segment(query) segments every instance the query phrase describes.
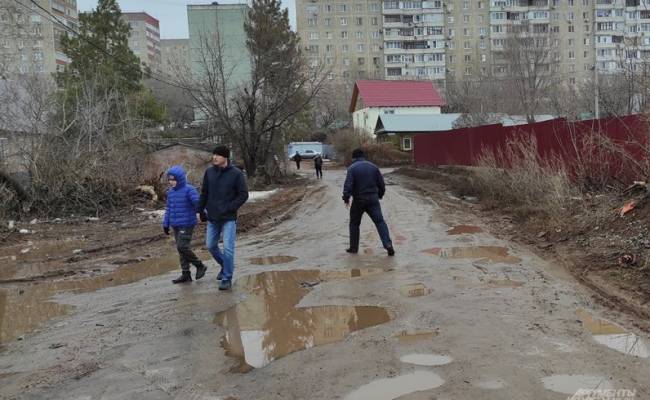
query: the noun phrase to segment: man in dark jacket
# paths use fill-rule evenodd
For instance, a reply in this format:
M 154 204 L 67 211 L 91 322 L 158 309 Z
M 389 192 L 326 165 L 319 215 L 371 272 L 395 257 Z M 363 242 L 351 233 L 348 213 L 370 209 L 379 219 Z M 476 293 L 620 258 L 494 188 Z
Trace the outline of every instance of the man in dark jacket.
M 295 161 L 297 169 L 299 170 L 300 169 L 300 165 L 302 158 L 298 151 L 296 151 L 296 152 L 292 158 L 294 162 Z
M 323 160 L 320 154 L 317 154 L 315 158 L 314 159 L 314 166 L 316 171 L 317 179 L 322 179 L 322 170 Z
M 200 214 L 202 220 L 207 220 L 206 246 L 221 268 L 217 278 L 220 282 L 219 290 L 231 290 L 234 267 L 237 210 L 248 200 L 248 192 L 245 177 L 241 170 L 231 165 L 229 148 L 225 146 L 217 146 L 213 152 L 213 166 L 207 169 L 204 175 L 199 204 L 197 210 Z M 223 239 L 223 252 L 219 247 L 219 239 L 222 235 Z
M 383 217 L 379 201 L 385 195 L 385 184 L 379 168 L 372 163 L 365 160 L 363 150 L 357 149 L 352 152 L 353 162 L 348 169 L 343 191 L 343 200 L 350 211 L 350 221 L 349 225 L 350 237 L 350 246 L 346 251 L 353 254 L 358 253 L 361 220 L 364 213 L 368 214 L 376 226 L 383 245 L 390 257 L 395 254 L 387 225 Z M 354 198 L 350 207 L 350 197 Z

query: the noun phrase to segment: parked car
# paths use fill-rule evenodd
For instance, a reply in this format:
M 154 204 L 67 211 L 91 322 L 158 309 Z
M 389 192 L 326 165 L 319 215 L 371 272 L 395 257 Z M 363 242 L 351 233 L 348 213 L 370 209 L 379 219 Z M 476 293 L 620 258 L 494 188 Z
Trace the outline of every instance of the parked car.
M 312 159 L 321 153 L 316 152 L 313 150 L 308 149 L 301 152 L 299 152 L 299 153 L 303 160 L 304 159 Z

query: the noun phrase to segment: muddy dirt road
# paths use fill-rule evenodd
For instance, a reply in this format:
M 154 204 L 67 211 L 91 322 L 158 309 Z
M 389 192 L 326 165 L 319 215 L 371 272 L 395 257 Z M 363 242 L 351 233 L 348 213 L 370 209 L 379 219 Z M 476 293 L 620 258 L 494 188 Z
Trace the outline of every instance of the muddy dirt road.
M 625 329 L 625 319 L 594 304 L 589 293 L 573 282 L 562 270 L 509 243 L 495 239 L 471 217 L 446 210 L 402 184 L 404 177 L 388 176 L 389 187 L 383 205 L 398 255 L 387 258 L 369 218 L 362 223 L 362 246 L 358 255 L 347 255 L 347 212 L 339 197 L 345 171 L 328 170 L 321 189 L 304 198 L 294 217 L 278 224 L 271 231 L 239 238 L 235 289 L 230 293 L 218 293 L 214 262 L 203 280 L 176 287 L 169 282 L 178 272 L 156 267 L 156 259 L 147 259 L 147 274 L 136 266 L 112 276 L 112 284 L 62 287 L 48 303 L 39 301 L 28 307 L 2 307 L 0 322 L 30 326 L 30 321 L 50 312 L 52 318 L 37 331 L 6 342 L 0 351 L 0 397 L 11 399 L 368 399 L 566 399 L 581 389 L 620 389 L 629 398 L 650 399 L 650 342 L 642 335 Z

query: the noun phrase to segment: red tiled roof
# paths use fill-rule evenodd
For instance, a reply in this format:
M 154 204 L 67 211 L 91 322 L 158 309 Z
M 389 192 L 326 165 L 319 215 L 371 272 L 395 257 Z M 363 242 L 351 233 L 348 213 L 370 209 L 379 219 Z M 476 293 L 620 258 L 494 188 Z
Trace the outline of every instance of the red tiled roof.
M 445 103 L 435 87 L 432 81 L 399 81 L 377 80 L 358 80 L 355 84 L 353 91 L 350 107 L 350 112 L 354 112 L 358 98 L 361 97 L 364 107 L 380 107 L 384 106 L 391 107 L 426 106 L 443 106 Z

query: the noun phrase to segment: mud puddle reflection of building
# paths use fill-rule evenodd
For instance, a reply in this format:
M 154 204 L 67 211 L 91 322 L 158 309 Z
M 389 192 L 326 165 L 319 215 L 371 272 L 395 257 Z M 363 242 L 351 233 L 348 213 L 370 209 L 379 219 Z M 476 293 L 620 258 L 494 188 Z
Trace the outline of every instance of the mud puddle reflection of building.
M 628 332 L 623 328 L 613 323 L 603 319 L 596 318 L 590 313 L 583 309 L 579 309 L 576 313 L 585 328 L 592 334 L 595 341 L 610 348 L 625 354 L 647 359 L 650 355 L 650 343 L 637 335 Z
M 83 293 L 116 286 L 132 283 L 148 277 L 163 274 L 178 268 L 178 257 L 175 253 L 159 258 L 149 259 L 144 261 L 119 267 L 107 274 L 82 278 L 44 282 L 33 284 L 17 285 L 0 290 L 0 343 L 4 343 L 21 335 L 37 328 L 44 322 L 50 319 L 61 316 L 71 311 L 73 307 L 57 303 L 49 299 L 56 294 L 66 292 Z
M 442 258 L 453 259 L 484 259 L 494 263 L 504 263 L 513 264 L 521 261 L 522 260 L 509 254 L 509 249 L 505 247 L 493 246 L 476 246 L 474 247 L 463 247 L 441 248 L 432 248 L 423 251 L 424 253 L 434 255 Z
M 349 271 L 322 272 L 315 270 L 280 271 L 266 272 L 241 278 L 237 283 L 235 290 L 249 292 L 245 300 L 227 310 L 216 315 L 215 322 L 227 329 L 221 343 L 228 356 L 237 358 L 238 364 L 231 372 L 246 372 L 254 368 L 261 368 L 278 359 L 291 353 L 316 346 L 342 341 L 349 333 L 390 321 L 390 316 L 385 308 L 372 306 L 345 306 L 333 305 L 310 307 L 295 307 L 308 292 L 309 288 L 323 281 L 336 280 L 381 273 L 383 269 L 357 269 Z

